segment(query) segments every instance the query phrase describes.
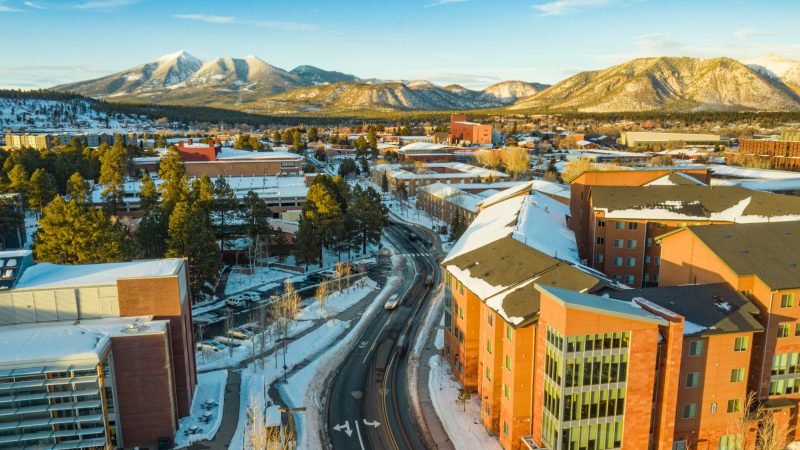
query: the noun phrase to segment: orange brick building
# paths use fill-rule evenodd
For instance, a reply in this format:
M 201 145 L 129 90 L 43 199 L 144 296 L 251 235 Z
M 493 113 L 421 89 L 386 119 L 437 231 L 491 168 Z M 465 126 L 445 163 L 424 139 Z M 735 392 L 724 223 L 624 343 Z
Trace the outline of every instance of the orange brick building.
M 742 139 L 739 146 L 739 153 L 741 154 L 754 156 L 763 160 L 768 160 L 772 167 L 779 169 L 800 171 L 800 139 L 796 130 L 794 133 L 787 131 L 782 133 L 780 140 L 750 139 Z
M 448 143 L 453 144 L 462 143 L 467 143 L 475 145 L 485 145 L 493 143 L 493 129 L 491 125 L 484 125 L 477 123 L 467 121 L 467 116 L 462 114 L 452 114 L 450 118 L 450 128 L 448 136 Z

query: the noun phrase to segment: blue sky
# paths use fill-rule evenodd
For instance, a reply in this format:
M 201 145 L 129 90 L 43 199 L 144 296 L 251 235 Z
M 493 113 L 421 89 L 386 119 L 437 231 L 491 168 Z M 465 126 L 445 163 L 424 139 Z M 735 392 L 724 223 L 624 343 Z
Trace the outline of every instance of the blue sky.
M 582 70 L 603 68 L 638 56 L 681 55 L 701 57 L 728 56 L 744 60 L 770 52 L 800 60 L 800 3 L 796 0 L 407 0 L 396 1 L 340 0 L 247 0 L 0 0 L 0 55 L 0 88 L 36 88 L 96 77 L 122 70 L 182 49 L 206 61 L 219 56 L 242 57 L 251 54 L 286 70 L 304 64 L 351 73 L 364 78 L 399 79 L 428 79 L 440 84 L 458 83 L 479 89 L 504 78 L 553 83 Z

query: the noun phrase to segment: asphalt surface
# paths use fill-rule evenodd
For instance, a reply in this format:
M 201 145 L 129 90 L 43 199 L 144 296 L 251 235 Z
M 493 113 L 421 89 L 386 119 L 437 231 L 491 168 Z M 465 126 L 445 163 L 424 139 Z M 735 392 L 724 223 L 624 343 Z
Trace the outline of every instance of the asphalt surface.
M 328 405 L 328 436 L 335 450 L 398 449 L 424 449 L 423 432 L 415 419 L 407 390 L 406 370 L 408 362 L 409 346 L 422 323 L 426 304 L 430 299 L 436 282 L 438 267 L 426 237 L 422 237 L 416 230 L 406 224 L 392 223 L 385 231 L 387 237 L 401 253 L 407 255 L 406 267 L 400 274 L 402 282 L 395 292 L 401 296 L 401 304 L 393 311 L 381 310 L 359 339 L 359 343 L 341 365 L 332 383 Z M 428 274 L 434 275 L 434 283 L 429 286 L 424 282 Z

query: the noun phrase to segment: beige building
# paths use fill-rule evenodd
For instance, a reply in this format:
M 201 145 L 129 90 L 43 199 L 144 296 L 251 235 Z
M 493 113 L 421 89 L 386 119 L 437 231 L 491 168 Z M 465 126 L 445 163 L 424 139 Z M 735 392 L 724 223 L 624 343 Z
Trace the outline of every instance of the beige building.
M 637 148 L 650 147 L 656 145 L 665 146 L 670 144 L 693 145 L 716 145 L 722 142 L 721 136 L 710 134 L 682 133 L 628 131 L 630 132 L 621 132 L 620 136 L 617 142 L 629 148 Z

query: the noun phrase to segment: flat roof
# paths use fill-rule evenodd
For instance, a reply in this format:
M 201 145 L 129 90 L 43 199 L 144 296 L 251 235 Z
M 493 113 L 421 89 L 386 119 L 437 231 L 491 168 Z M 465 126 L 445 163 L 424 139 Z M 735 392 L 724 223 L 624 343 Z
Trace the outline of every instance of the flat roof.
M 12 290 L 69 287 L 115 284 L 120 279 L 158 277 L 175 275 L 183 263 L 183 259 L 169 258 L 168 259 L 144 260 L 126 262 L 76 265 L 63 265 L 48 263 L 41 263 L 35 264 L 26 269 L 19 278 Z
M 739 276 L 756 275 L 772 289 L 795 289 L 800 287 L 800 222 L 784 222 L 695 226 L 687 227 L 690 231 L 724 261 Z
M 159 334 L 165 332 L 167 325 L 167 320 L 152 320 L 152 316 L 140 316 L 138 317 L 114 318 L 59 322 L 34 323 L 0 326 L 0 346 L 3 350 L 0 354 L 0 370 L 9 370 L 33 367 L 66 366 L 73 364 L 96 364 L 106 351 L 112 337 L 148 334 Z
M 575 309 L 643 321 L 660 325 L 668 325 L 668 321 L 661 317 L 648 312 L 632 303 L 602 296 L 593 295 L 552 286 L 536 283 L 536 289 L 551 296 L 565 306 Z

